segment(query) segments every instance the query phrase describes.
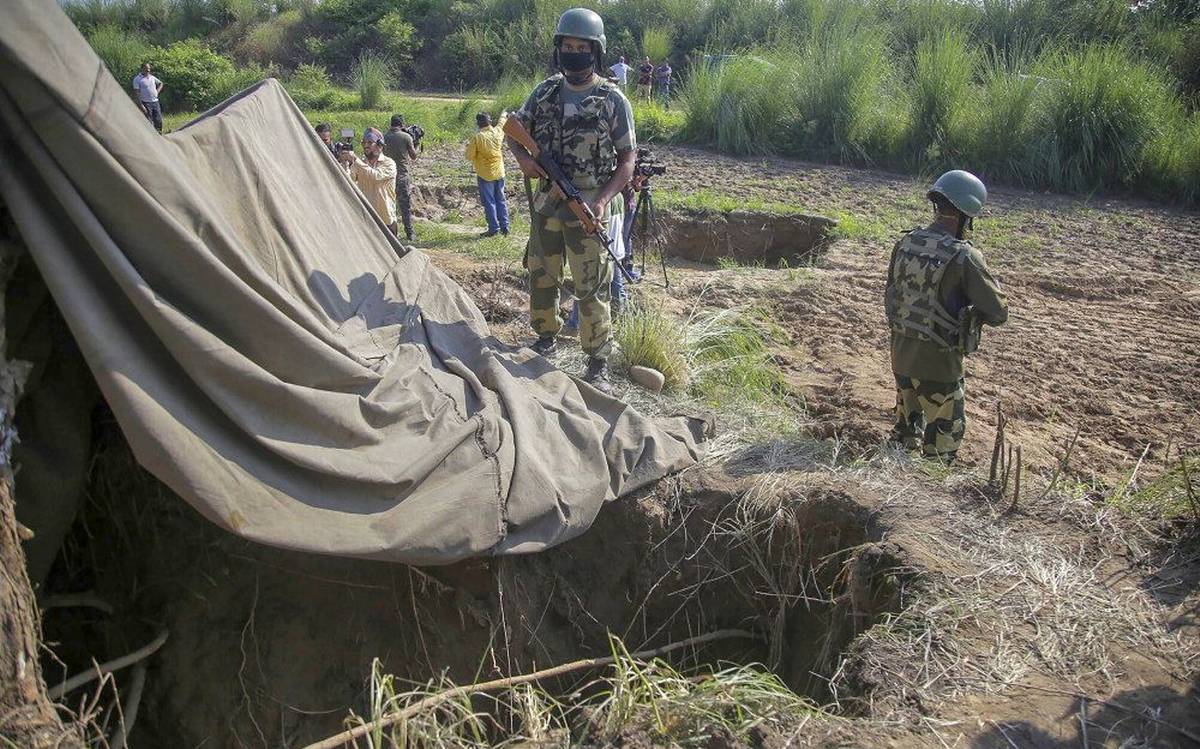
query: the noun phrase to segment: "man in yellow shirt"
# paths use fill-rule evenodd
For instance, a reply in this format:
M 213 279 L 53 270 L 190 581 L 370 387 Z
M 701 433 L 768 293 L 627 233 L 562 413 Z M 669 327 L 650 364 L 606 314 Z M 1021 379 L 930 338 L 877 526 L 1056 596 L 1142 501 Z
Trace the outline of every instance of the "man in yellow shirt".
M 362 146 L 365 159 L 360 158 L 349 149 L 342 152 L 338 157 L 348 166 L 351 178 L 383 221 L 394 234 L 397 229 L 397 207 L 395 187 L 397 168 L 395 161 L 383 154 L 384 136 L 378 129 L 371 127 L 364 132 Z
M 468 142 L 464 157 L 474 165 L 477 176 L 478 187 L 488 229 L 480 236 L 491 237 L 499 233 L 507 236 L 509 232 L 509 215 L 505 195 L 505 173 L 502 148 L 504 141 L 503 126 L 507 115 L 502 114 L 498 125 L 493 127 L 489 113 L 479 113 L 476 118 L 478 131 Z

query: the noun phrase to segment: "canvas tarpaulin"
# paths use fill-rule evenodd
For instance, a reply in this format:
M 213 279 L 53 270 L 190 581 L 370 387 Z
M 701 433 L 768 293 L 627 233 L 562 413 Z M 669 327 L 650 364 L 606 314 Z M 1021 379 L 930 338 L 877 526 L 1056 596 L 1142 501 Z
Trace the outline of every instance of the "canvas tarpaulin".
M 585 531 L 604 503 L 694 462 L 698 422 L 686 419 L 652 420 L 556 370 L 532 352 L 498 343 L 469 297 L 418 250 L 406 251 L 368 208 L 277 81 L 265 81 L 164 138 L 156 133 L 53 0 L 9 0 L 0 35 L 0 193 L 139 461 L 209 519 L 242 537 L 289 548 L 411 563 L 446 563 L 478 554 L 533 552 Z

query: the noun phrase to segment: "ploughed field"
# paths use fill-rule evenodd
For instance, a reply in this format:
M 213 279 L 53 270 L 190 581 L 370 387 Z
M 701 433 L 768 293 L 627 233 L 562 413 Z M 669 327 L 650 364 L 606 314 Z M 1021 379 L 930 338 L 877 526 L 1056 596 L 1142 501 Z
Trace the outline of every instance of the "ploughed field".
M 716 450 L 705 471 L 738 478 L 742 500 L 805 504 L 816 486 L 844 492 L 871 516 L 869 538 L 887 557 L 882 567 L 921 582 L 880 609 L 876 574 L 873 602 L 838 645 L 846 660 L 791 683 L 820 700 L 838 699 L 840 713 L 860 715 L 844 734 L 803 731 L 793 744 L 851 743 L 926 746 L 1182 746 L 1198 739 L 1200 567 L 1194 520 L 1177 522 L 1164 538 L 1162 525 L 1113 508 L 1200 449 L 1200 215 L 1127 198 L 1062 196 L 994 186 L 974 238 L 1009 298 L 1010 322 L 1000 329 L 986 328 L 981 349 L 968 360 L 968 434 L 958 469 L 946 472 L 910 462 L 885 448 L 893 396 L 882 296 L 890 249 L 902 231 L 928 222 L 925 182 L 891 174 L 773 159 L 736 159 L 692 148 L 658 148 L 670 171 L 655 181 L 659 206 L 703 220 L 707 210 L 718 233 L 730 208 L 763 217 L 794 213 L 825 215 L 840 222 L 830 241 L 801 265 L 747 262 L 744 256 L 708 264 L 670 256 L 670 289 L 642 285 L 637 292 L 684 319 L 701 309 L 756 309 L 805 435 L 749 433 L 730 451 L 720 446 L 747 422 L 718 408 Z M 480 251 L 468 233 L 482 226 L 468 173 L 427 158 L 420 171 L 427 231 L 454 230 L 459 238 L 431 251 L 439 264 L 472 291 L 499 338 L 513 344 L 530 340 L 520 264 L 525 224 L 518 223 L 506 246 Z M 1019 501 L 987 484 L 1000 405 L 1006 418 L 1006 445 L 1022 447 L 1025 486 Z M 647 396 L 625 381 L 617 388 L 642 409 L 677 409 L 679 398 Z M 520 217 L 526 209 L 515 165 L 510 164 L 510 207 Z M 559 366 L 577 368 L 578 351 L 558 353 Z
M 1008 417 L 1008 442 L 1023 445 L 1026 464 L 1051 468 L 1077 428 L 1080 432 L 1071 468 L 1115 483 L 1141 463 L 1161 468 L 1167 448 L 1195 451 L 1200 445 L 1200 214 L 1154 204 L 1108 197 L 1079 198 L 992 186 L 985 214 L 976 224 L 974 239 L 1009 298 L 1010 322 L 1001 328 L 985 328 L 981 349 L 969 359 L 967 378 L 968 436 L 962 456 L 968 466 L 989 463 L 999 401 Z M 691 310 L 699 297 L 704 307 L 759 307 L 780 327 L 783 338 L 772 343 L 789 382 L 803 395 L 809 414 L 853 444 L 864 447 L 886 438 L 893 396 L 882 297 L 890 249 L 901 232 L 929 222 L 926 182 L 903 176 L 777 159 L 736 159 L 697 149 L 665 147 L 656 149 L 669 171 L 656 180 L 657 203 L 725 207 L 737 205 L 766 214 L 799 212 L 829 216 L 841 222 L 833 240 L 807 265 L 788 273 L 768 265 L 672 261 L 668 302 L 680 311 Z M 463 186 L 460 214 L 467 223 L 480 218 L 465 177 L 444 166 L 457 155 L 439 151 L 422 165 L 422 185 Z M 526 213 L 515 165 L 509 165 L 510 207 L 518 215 Z M 530 337 L 524 317 L 501 330 L 513 343 Z M 428 164 L 441 158 L 435 174 Z M 525 303 L 514 293 L 512 305 Z

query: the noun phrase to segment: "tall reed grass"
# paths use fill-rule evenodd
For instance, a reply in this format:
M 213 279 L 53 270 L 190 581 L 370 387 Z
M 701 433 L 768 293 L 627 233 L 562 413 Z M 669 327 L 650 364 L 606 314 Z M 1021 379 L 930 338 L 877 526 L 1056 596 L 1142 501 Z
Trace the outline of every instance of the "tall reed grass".
M 106 23 L 95 28 L 87 34 L 88 41 L 94 50 L 118 81 L 125 84 L 137 73 L 141 65 L 149 56 L 151 47 L 141 34 L 131 32 L 113 24 Z
M 884 166 L 925 174 L 953 167 L 972 169 L 986 179 L 1075 192 L 1103 189 L 1133 189 L 1194 204 L 1198 201 L 1196 160 L 1200 149 L 1196 119 L 1164 70 L 1120 43 L 1036 48 L 1010 36 L 1003 47 L 981 49 L 964 30 L 932 35 L 917 44 L 910 58 L 897 54 L 885 30 L 847 12 L 845 21 L 808 28 L 807 35 L 779 47 L 754 51 L 717 66 L 694 69 L 678 100 L 685 118 L 678 138 L 737 154 L 775 153 L 813 159 Z M 831 13 L 796 0 L 812 19 Z
M 385 94 L 394 77 L 394 72 L 390 64 L 384 57 L 370 53 L 364 53 L 358 58 L 352 73 L 353 84 L 360 97 L 361 108 L 365 110 L 377 109 L 382 105 Z

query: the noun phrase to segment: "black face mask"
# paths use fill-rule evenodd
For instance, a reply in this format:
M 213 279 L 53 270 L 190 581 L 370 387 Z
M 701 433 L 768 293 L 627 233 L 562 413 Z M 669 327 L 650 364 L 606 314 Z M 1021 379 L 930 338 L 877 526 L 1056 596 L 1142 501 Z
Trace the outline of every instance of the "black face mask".
M 559 64 L 568 80 L 572 82 L 581 82 L 589 79 L 593 71 L 594 56 L 592 52 L 570 52 L 558 51 Z

